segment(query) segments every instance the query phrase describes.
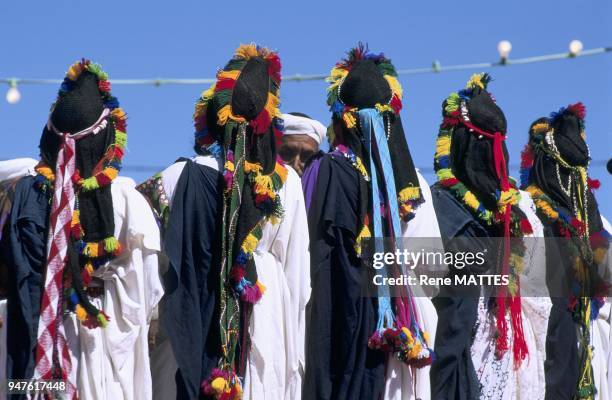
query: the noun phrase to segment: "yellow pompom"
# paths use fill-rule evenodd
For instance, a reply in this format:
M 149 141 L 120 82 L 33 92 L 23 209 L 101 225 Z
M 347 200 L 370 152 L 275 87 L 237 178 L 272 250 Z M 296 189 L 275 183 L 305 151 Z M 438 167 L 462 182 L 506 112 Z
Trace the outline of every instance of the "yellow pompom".
M 473 74 L 467 83 L 466 86 L 467 89 L 472 89 L 476 87 L 478 87 L 482 89 L 485 89 L 483 82 L 482 84 L 482 80 L 483 74 L 481 73 L 479 74 Z
M 244 169 L 246 173 L 257 173 L 261 171 L 263 169 L 262 168 L 261 164 L 257 163 L 252 163 L 248 161 L 245 161 L 244 165 Z
M 258 52 L 257 47 L 255 44 L 241 44 L 235 52 L 235 56 L 238 57 L 246 59 L 250 59 L 250 58 L 258 56 Z
M 75 308 L 75 313 L 79 321 L 85 321 L 87 317 L 87 314 L 84 308 L 79 304 L 77 304 Z
M 67 77 L 72 81 L 76 81 L 80 75 L 82 71 L 81 62 L 77 62 L 72 65 L 71 66 L 67 72 Z
M 118 175 L 118 170 L 114 168 L 110 167 L 106 167 L 103 172 L 110 180 L 114 180 Z
M 393 93 L 397 95 L 400 100 L 402 99 L 403 93 L 402 87 L 396 77 L 390 75 L 386 75 L 384 76 L 388 83 Z
M 411 186 L 403 189 L 399 192 L 398 196 L 398 200 L 401 202 L 406 202 L 412 200 L 418 199 L 420 196 L 420 188 Z
M 225 389 L 228 385 L 227 386 L 227 381 L 222 377 L 217 377 L 211 382 L 211 386 L 215 392 L 219 394 L 223 393 Z
M 255 251 L 257 247 L 258 243 L 259 240 L 251 233 L 249 233 L 245 239 L 242 245 L 242 248 L 245 253 L 251 253 Z
M 465 193 L 464 198 L 465 203 L 470 207 L 475 210 L 479 208 L 480 203 L 473 193 L 469 191 Z
M 258 280 L 257 282 L 256 280 L 256 285 L 259 287 L 260 291 L 262 294 L 262 295 L 265 294 L 266 290 L 266 287 Z
M 283 165 L 279 163 L 276 163 L 275 167 L 275 171 L 276 173 L 280 178 L 282 182 L 285 182 L 287 177 L 288 172 L 287 168 Z
M 540 133 L 545 133 L 549 131 L 550 127 L 548 123 L 538 123 L 532 126 L 532 132 L 537 134 Z
M 354 115 L 350 111 L 348 112 L 344 112 L 342 115 L 342 117 L 344 121 L 347 128 L 354 128 L 356 124 L 356 119 Z
M 436 150 L 435 157 L 437 158 L 439 157 L 448 155 L 450 152 L 451 137 L 444 135 L 446 136 L 441 136 L 437 138 L 436 145 Z

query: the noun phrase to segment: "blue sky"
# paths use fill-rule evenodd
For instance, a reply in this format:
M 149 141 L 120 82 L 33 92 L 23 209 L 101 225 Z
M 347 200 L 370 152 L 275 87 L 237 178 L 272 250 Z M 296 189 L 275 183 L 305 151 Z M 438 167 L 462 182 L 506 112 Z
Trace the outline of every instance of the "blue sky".
M 334 63 L 358 41 L 367 42 L 373 51 L 385 53 L 398 68 L 427 67 L 436 59 L 445 65 L 497 60 L 496 44 L 504 38 L 513 42 L 512 58 L 566 51 L 571 39 L 580 39 L 586 48 L 612 46 L 612 6 L 610 1 L 523 0 L 507 1 L 436 1 L 334 2 L 315 0 L 305 2 L 257 1 L 212 2 L 204 1 L 103 1 L 92 2 L 57 0 L 52 2 L 4 0 L 0 28 L 0 77 L 62 78 L 69 64 L 84 56 L 102 64 L 112 78 L 213 78 L 217 68 L 222 67 L 240 43 L 255 42 L 279 50 L 285 74 L 327 73 Z M 587 105 L 587 131 L 593 159 L 606 161 L 612 154 L 612 54 L 490 70 L 495 80 L 490 87 L 509 122 L 511 164 L 517 164 L 531 121 L 571 102 L 582 101 Z M 124 172 L 139 181 L 152 173 L 129 169 L 130 165 L 166 166 L 180 156 L 191 155 L 193 102 L 205 87 L 189 86 L 136 87 L 116 85 L 113 90 L 129 116 L 129 143 Z M 415 163 L 430 171 L 442 100 L 451 92 L 463 86 L 472 70 L 436 74 L 400 76 L 405 92 L 403 118 L 404 126 Z M 28 156 L 37 158 L 37 143 L 57 86 L 21 86 L 22 99 L 16 106 L 4 102 L 5 87 L 0 87 L 0 159 Z M 330 116 L 325 104 L 324 82 L 286 82 L 281 89 L 282 111 L 303 111 L 327 124 Z M 612 180 L 603 167 L 594 167 L 590 174 L 604 183 L 597 196 L 604 212 L 611 217 L 610 187 Z M 425 174 L 432 183 L 432 174 Z

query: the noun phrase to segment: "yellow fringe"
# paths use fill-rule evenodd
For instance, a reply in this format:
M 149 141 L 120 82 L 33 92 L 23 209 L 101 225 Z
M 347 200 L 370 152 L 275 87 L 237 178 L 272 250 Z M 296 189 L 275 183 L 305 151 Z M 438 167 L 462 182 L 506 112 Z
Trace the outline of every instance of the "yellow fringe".
M 475 210 L 479 208 L 480 203 L 473 193 L 469 191 L 465 193 L 464 198 L 465 203 L 470 207 Z
M 352 112 L 348 111 L 343 113 L 342 116 L 343 119 L 347 128 L 354 128 L 356 124 L 356 119 Z
M 450 136 L 441 136 L 437 139 L 436 144 L 436 151 L 435 156 L 436 158 L 447 155 L 450 153 L 451 138 Z
M 239 123 L 243 123 L 247 121 L 243 117 L 235 116 L 232 112 L 230 104 L 227 104 L 219 110 L 217 114 L 218 120 L 218 125 L 222 125 L 221 126 L 226 124 L 228 119 L 230 119 Z
M 85 321 L 87 317 L 87 314 L 84 308 L 79 304 L 78 303 L 75 307 L 75 313 L 79 321 Z
M 348 70 L 341 68 L 339 68 L 333 67 L 330 73 L 330 76 L 326 78 L 326 81 L 331 83 L 327 90 L 330 91 L 336 90 L 339 85 L 342 81 L 348 74 Z
M 85 268 L 89 275 L 92 275 L 94 271 L 93 266 L 91 262 L 87 262 L 85 265 Z
M 259 288 L 261 293 L 263 294 L 261 295 L 265 294 L 266 290 L 267 290 L 265 286 L 258 280 L 257 279 L 256 284 Z
M 273 93 L 269 92 L 268 94 L 268 98 L 266 103 L 265 108 L 271 118 L 277 118 L 281 117 L 282 114 L 279 109 L 280 102 L 279 98 L 275 95 Z
M 252 163 L 248 161 L 245 161 L 244 167 L 245 173 L 257 173 L 261 172 L 262 168 L 261 164 L 257 163 Z
M 260 55 L 255 44 L 251 43 L 252 44 L 242 44 L 237 48 L 235 52 L 235 56 L 240 58 L 249 59 Z M 264 50 L 262 56 L 264 56 L 268 53 L 268 49 L 259 49 Z
M 74 210 L 72 215 L 71 226 L 72 228 L 80 223 L 80 214 L 79 210 Z
M 227 160 L 224 165 L 224 168 L 229 171 L 232 172 L 234 172 L 235 168 L 233 161 Z
M 550 128 L 548 123 L 546 123 L 542 122 L 544 123 L 539 123 L 534 125 L 532 128 L 532 132 L 537 134 L 540 133 L 544 133 L 548 132 Z
M 440 180 L 451 179 L 449 178 L 454 178 L 454 176 L 451 169 L 449 168 L 446 168 L 438 170 L 436 174 Z
M 477 74 L 473 74 L 469 80 L 466 85 L 466 89 L 472 89 L 476 87 L 480 87 L 481 89 L 485 89 L 484 85 L 482 82 L 483 73 L 479 73 Z
M 104 175 L 106 175 L 110 180 L 114 180 L 118 175 L 118 170 L 112 167 L 108 167 L 103 170 Z
M 383 104 L 377 103 L 375 106 L 375 107 L 379 113 L 390 112 L 394 112 L 393 108 L 389 105 L 387 104 Z
M 82 72 L 81 62 L 75 62 L 74 64 L 70 66 L 68 71 L 67 72 L 66 76 L 72 81 L 76 81 Z
M 400 100 L 401 100 L 403 95 L 403 91 L 402 87 L 396 77 L 389 75 L 384 75 L 384 76 L 388 83 L 391 89 L 393 94 L 397 95 Z
M 409 353 L 409 357 L 412 358 L 418 358 L 422 350 L 422 346 L 420 342 L 416 341 L 418 342 L 415 342 Z
M 287 177 L 288 171 L 286 167 L 281 164 L 277 162 L 275 166 L 275 171 L 276 173 L 280 178 L 282 182 L 285 182 Z
M 255 251 L 257 247 L 258 243 L 258 239 L 251 233 L 249 233 L 245 239 L 242 245 L 242 250 L 246 253 L 251 253 Z
M 126 114 L 124 110 L 120 107 L 119 107 L 117 108 L 116 108 L 111 111 L 111 115 L 116 119 L 118 119 L 122 120 L 126 119 Z
M 410 186 L 412 187 L 407 187 L 401 190 L 398 195 L 398 200 L 401 202 L 406 202 L 412 200 L 418 199 L 420 196 L 420 188 L 418 187 L 414 187 Z
M 371 237 L 371 233 L 369 229 L 368 225 L 364 225 L 361 230 L 355 242 L 355 250 L 358 256 L 360 256 L 362 250 L 361 243 L 364 238 L 369 238 Z
M 86 243 L 85 249 L 84 250 L 84 254 L 90 258 L 94 258 L 98 257 L 98 243 Z

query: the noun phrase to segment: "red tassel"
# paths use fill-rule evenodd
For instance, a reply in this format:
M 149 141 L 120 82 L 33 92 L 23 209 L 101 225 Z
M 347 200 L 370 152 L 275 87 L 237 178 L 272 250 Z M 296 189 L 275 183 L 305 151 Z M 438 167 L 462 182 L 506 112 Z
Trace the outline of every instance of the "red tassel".
M 238 265 L 234 265 L 232 269 L 230 271 L 230 277 L 233 281 L 238 282 L 245 276 L 245 268 L 242 266 Z
M 514 366 L 515 370 L 519 368 L 522 362 L 528 356 L 528 349 L 524 335 L 522 318 L 521 307 L 521 299 L 518 295 L 510 299 L 510 310 L 513 333 L 513 346 Z
M 273 80 L 280 83 L 281 79 L 281 64 L 279 56 L 275 53 L 271 53 L 267 58 L 268 64 L 268 73 Z
M 508 344 L 507 340 L 508 332 L 507 322 L 505 316 L 506 306 L 505 297 L 499 296 L 496 299 L 497 308 L 496 313 L 496 325 L 497 329 L 496 350 L 497 357 L 500 358 L 503 356 L 508 349 Z
M 111 183 L 111 179 L 103 173 L 100 173 L 96 175 L 96 179 L 100 187 L 104 187 L 110 184 Z
M 450 187 L 455 185 L 459 182 L 457 178 L 449 178 L 440 181 L 440 184 L 446 187 Z
M 123 150 L 119 147 L 118 146 L 114 146 L 113 153 L 113 157 L 116 159 L 120 160 L 123 158 L 124 154 Z
M 567 106 L 567 111 L 573 114 L 580 119 L 584 119 L 586 115 L 586 108 L 583 103 L 580 102 Z
M 244 291 L 241 296 L 241 300 L 248 303 L 254 304 L 258 302 L 261 298 L 263 294 L 262 293 L 258 285 L 256 284 L 252 284 L 254 285 L 247 285 L 244 290 Z
M 393 109 L 395 113 L 395 114 L 399 114 L 399 113 L 402 108 L 402 103 L 400 99 L 399 99 L 397 95 L 394 95 L 391 100 L 389 104 Z
M 264 108 L 255 119 L 250 122 L 254 134 L 262 134 L 266 132 L 270 126 L 271 122 L 270 114 Z
M 575 218 L 573 218 L 572 217 L 571 224 L 574 228 L 579 234 L 583 234 L 585 229 L 584 223 Z
M 91 281 L 91 276 L 86 269 L 83 269 L 81 273 L 84 285 L 85 285 L 85 287 L 89 286 L 89 284 Z
M 123 119 L 118 118 L 114 118 L 113 121 L 116 129 L 121 131 L 124 132 L 126 131 L 126 121 Z
M 110 92 L 111 90 L 111 85 L 109 81 L 105 80 L 100 80 L 98 84 L 98 87 L 100 91 L 105 92 Z
M 236 84 L 236 80 L 232 79 L 222 79 L 218 80 L 215 86 L 215 92 L 219 92 L 223 90 L 232 90 Z
M 521 154 L 521 168 L 528 168 L 532 166 L 534 161 L 534 155 L 532 147 L 530 144 L 526 144 L 523 151 Z

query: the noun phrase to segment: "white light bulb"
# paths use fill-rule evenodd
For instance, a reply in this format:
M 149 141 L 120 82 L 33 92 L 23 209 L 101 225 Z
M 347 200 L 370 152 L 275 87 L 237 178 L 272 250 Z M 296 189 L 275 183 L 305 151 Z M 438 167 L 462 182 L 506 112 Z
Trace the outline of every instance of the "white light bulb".
M 503 40 L 498 43 L 497 49 L 499 54 L 502 59 L 507 59 L 512 49 L 512 45 L 510 41 L 506 40 Z
M 11 85 L 6 94 L 6 101 L 10 104 L 14 104 L 20 101 L 21 97 L 21 95 L 16 85 L 17 84 L 11 84 Z
M 572 56 L 576 56 L 576 55 L 580 54 L 583 49 L 583 45 L 581 41 L 579 40 L 572 40 L 569 45 L 569 51 Z

